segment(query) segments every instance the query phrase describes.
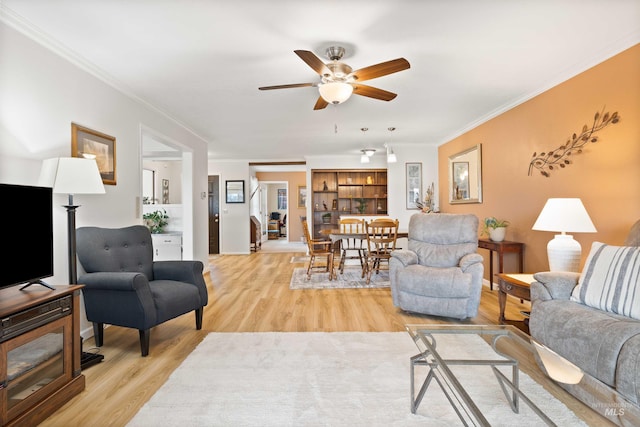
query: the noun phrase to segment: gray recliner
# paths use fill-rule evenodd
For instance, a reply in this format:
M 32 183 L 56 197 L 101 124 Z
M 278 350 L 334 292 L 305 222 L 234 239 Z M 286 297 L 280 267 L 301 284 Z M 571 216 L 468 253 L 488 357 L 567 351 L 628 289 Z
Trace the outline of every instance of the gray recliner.
M 149 354 L 150 328 L 191 311 L 195 311 L 196 329 L 202 328 L 203 307 L 208 303 L 208 294 L 203 275 L 203 263 L 199 261 L 184 260 L 170 261 L 153 261 L 153 250 L 151 234 L 146 226 L 136 225 L 128 227 L 115 229 L 92 227 L 77 228 L 77 255 L 86 274 L 79 276 L 78 283 L 85 285 L 82 290 L 87 318 L 93 325 L 96 344 L 99 348 L 103 343 L 104 324 L 108 324 L 138 329 L 142 356 Z
M 476 253 L 478 245 L 478 219 L 475 215 L 465 214 L 432 214 L 416 213 L 410 219 L 408 233 L 408 248 L 391 252 L 390 269 L 390 281 L 393 304 L 406 311 L 462 319 L 476 316 L 480 300 L 483 275 L 483 257 Z

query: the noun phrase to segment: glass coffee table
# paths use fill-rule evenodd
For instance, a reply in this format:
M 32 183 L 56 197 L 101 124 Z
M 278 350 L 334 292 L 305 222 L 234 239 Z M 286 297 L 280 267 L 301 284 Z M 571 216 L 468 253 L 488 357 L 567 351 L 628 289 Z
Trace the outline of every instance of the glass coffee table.
M 429 386 L 433 381 L 438 384 L 452 407 L 464 425 L 490 426 L 489 422 L 451 369 L 456 365 L 475 366 L 490 366 L 513 412 L 519 413 L 520 400 L 528 405 L 535 414 L 548 425 L 553 426 L 557 425 L 532 402 L 520 388 L 520 359 L 528 358 L 529 362 L 540 356 L 547 358 L 549 350 L 533 341 L 528 335 L 511 325 L 411 325 L 404 325 L 421 353 L 411 358 L 411 413 L 416 412 Z M 438 347 L 439 341 L 445 341 L 445 334 L 463 344 L 468 343 L 485 347 L 478 357 L 463 357 L 457 358 L 443 357 L 443 351 Z M 556 355 L 561 374 L 573 375 L 571 381 L 579 381 L 583 374 L 578 368 Z M 427 375 L 416 395 L 415 379 L 417 366 L 427 367 Z M 510 373 L 506 376 L 498 367 L 507 367 Z M 479 336 L 488 346 L 478 342 Z

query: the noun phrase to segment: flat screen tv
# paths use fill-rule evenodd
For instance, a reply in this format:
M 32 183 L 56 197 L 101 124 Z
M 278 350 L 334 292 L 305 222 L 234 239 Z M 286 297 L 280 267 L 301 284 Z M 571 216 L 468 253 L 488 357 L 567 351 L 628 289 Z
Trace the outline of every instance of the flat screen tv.
M 52 188 L 44 187 L 8 184 L 0 184 L 0 198 L 3 202 L 0 211 L 0 223 L 5 230 L 11 230 L 6 234 L 14 236 L 6 241 L 7 247 L 3 250 L 2 265 L 0 272 L 0 288 L 18 285 L 26 285 L 38 283 L 45 284 L 40 280 L 53 275 L 53 229 L 52 206 Z

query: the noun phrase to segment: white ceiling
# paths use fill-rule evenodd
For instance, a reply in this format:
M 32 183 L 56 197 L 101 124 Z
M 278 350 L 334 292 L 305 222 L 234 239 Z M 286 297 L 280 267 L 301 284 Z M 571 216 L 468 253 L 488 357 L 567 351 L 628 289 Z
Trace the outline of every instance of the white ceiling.
M 365 145 L 382 149 L 382 144 L 440 144 L 635 44 L 640 42 L 640 0 L 404 0 L 390 1 L 352 0 L 303 1 L 299 0 L 242 1 L 238 0 L 1 0 L 4 13 L 79 64 L 119 88 L 163 110 L 208 142 L 210 158 L 274 161 L 303 160 L 305 156 L 331 154 L 357 155 Z M 318 89 L 310 87 L 259 92 L 260 86 L 320 81 L 318 75 L 292 52 L 297 49 L 311 50 L 323 59 L 326 47 L 339 44 L 348 50 L 343 60 L 355 69 L 404 56 L 411 64 L 411 69 L 368 81 L 369 85 L 397 93 L 397 98 L 389 102 L 354 95 L 346 103 L 314 112 Z

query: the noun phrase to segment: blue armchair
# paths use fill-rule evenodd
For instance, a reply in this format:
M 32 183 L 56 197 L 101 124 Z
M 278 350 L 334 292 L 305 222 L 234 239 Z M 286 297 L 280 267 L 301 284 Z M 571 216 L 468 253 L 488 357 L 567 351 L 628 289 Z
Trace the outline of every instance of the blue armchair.
M 78 282 L 86 286 L 82 290 L 87 318 L 93 324 L 96 346 L 103 346 L 104 324 L 108 324 L 138 329 L 142 356 L 148 356 L 150 340 L 150 328 L 191 311 L 195 311 L 196 329 L 202 329 L 203 308 L 207 305 L 208 295 L 203 275 L 203 263 L 199 261 L 153 261 L 153 250 L 151 234 L 145 226 L 137 225 L 128 227 L 113 229 L 93 227 L 82 227 L 77 229 L 77 251 L 80 262 L 86 273 L 79 277 Z

